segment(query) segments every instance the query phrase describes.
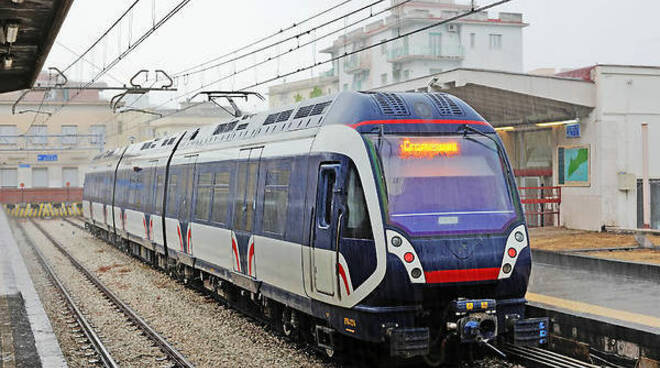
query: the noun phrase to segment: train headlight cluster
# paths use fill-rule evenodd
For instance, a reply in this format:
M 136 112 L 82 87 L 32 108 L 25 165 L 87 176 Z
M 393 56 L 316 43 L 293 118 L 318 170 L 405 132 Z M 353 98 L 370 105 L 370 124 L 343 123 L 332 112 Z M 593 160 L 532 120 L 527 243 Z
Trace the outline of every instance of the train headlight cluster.
M 509 235 L 507 239 L 499 274 L 497 279 L 505 279 L 510 277 L 513 271 L 517 261 L 517 259 L 523 249 L 528 246 L 528 240 L 525 234 L 525 225 L 518 225 Z
M 422 265 L 416 251 L 407 239 L 396 232 L 392 230 L 386 230 L 387 248 L 388 252 L 396 256 L 401 262 L 407 273 L 411 283 L 426 283 L 426 279 Z

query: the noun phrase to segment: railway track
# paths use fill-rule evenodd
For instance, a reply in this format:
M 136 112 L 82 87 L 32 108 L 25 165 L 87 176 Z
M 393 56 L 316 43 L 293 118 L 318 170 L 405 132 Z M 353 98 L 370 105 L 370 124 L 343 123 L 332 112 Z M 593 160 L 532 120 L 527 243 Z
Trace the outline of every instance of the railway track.
M 120 299 L 91 272 L 69 253 L 65 247 L 38 223 L 30 219 L 30 221 L 74 266 L 78 270 L 103 294 L 106 299 L 134 325 L 165 354 L 167 359 L 172 362 L 174 367 L 188 368 L 195 366 L 188 360 L 131 308 Z M 35 246 L 31 244 L 45 270 L 54 281 L 56 286 L 60 290 L 73 313 L 84 334 L 93 346 L 99 357 L 99 361 L 106 367 L 119 367 L 89 322 L 59 279 L 41 251 Z M 71 221 L 66 221 L 77 227 L 82 227 Z
M 560 354 L 547 350 L 539 348 L 523 347 L 508 345 L 503 349 L 508 357 L 508 360 L 523 363 L 526 367 L 553 368 L 557 367 L 562 368 L 607 368 L 616 366 L 607 364 L 603 365 L 596 365 L 585 362 Z M 67 218 L 63 218 L 64 221 L 77 228 L 85 230 L 84 226 L 78 222 Z M 243 310 L 237 306 L 233 306 L 244 313 L 264 323 L 268 323 L 258 317 L 250 315 L 249 311 Z M 208 294 L 207 290 L 194 289 L 202 293 Z
M 528 367 L 551 368 L 594 368 L 611 367 L 608 365 L 595 365 L 544 349 L 531 347 L 519 347 L 511 345 L 507 345 L 503 350 L 511 360 L 512 358 L 523 363 Z

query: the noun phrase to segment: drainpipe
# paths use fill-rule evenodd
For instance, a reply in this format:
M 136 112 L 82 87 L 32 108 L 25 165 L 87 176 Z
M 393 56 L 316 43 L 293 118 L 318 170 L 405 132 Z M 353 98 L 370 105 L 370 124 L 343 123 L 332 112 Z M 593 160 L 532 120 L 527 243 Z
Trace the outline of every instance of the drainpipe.
M 643 228 L 649 229 L 651 220 L 650 205 L 651 201 L 650 196 L 649 169 L 648 154 L 648 124 L 643 122 L 641 126 L 642 138 L 642 169 L 643 183 L 642 187 L 643 201 Z

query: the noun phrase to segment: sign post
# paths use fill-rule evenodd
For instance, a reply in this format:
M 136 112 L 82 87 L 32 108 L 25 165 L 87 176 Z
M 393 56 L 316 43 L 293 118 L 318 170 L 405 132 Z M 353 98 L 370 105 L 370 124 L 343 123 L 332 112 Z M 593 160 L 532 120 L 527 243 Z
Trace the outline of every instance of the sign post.
M 67 181 L 66 184 L 66 201 L 67 203 L 71 200 L 68 199 L 70 198 L 69 194 L 70 182 Z
M 25 202 L 24 201 L 24 183 L 22 182 L 20 183 L 21 195 L 21 203 Z

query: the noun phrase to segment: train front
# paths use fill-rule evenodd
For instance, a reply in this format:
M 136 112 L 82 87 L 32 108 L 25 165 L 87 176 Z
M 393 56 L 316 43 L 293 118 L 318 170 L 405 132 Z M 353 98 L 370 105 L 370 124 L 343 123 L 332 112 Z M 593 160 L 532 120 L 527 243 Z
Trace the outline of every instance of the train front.
M 447 347 L 453 344 L 467 344 L 487 346 L 494 349 L 493 342 L 507 338 L 513 343 L 529 345 L 544 344 L 547 324 L 544 320 L 524 319 L 525 295 L 531 268 L 530 250 L 527 231 L 513 174 L 502 143 L 492 127 L 472 111 L 473 119 L 392 120 L 384 124 L 361 128 L 377 179 L 385 222 L 388 254 L 387 276 L 366 304 L 373 305 L 417 306 L 415 313 L 403 314 L 389 334 L 392 355 L 407 356 L 428 354 L 427 359 L 438 362 L 446 359 Z M 472 110 L 461 101 L 445 94 L 446 99 L 465 110 Z M 428 347 L 423 343 L 428 334 Z

